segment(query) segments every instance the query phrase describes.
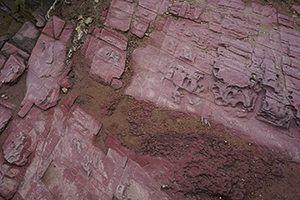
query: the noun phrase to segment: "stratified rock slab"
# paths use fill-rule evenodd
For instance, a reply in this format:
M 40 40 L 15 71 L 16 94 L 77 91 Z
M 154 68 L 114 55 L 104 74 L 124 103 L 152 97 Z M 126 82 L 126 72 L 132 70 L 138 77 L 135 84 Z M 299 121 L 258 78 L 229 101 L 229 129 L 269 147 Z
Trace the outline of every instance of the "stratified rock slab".
M 8 132 L 9 136 L 6 140 L 2 148 L 3 150 L 4 157 L 6 160 L 8 162 L 15 165 L 22 166 L 26 164 L 27 160 L 31 153 L 35 150 L 37 143 L 37 135 L 34 129 L 28 124 L 24 121 L 20 120 L 14 120 L 7 132 Z
M 30 104 L 34 104 L 38 106 L 43 109 L 47 109 L 57 104 L 60 97 L 60 86 L 65 83 L 69 78 L 67 75 L 71 68 L 71 63 L 68 65 L 65 63 L 67 50 L 66 43 L 69 39 L 64 36 L 62 40 L 59 39 L 60 33 L 66 31 L 69 33 L 71 32 L 69 25 L 64 29 L 65 22 L 60 19 L 56 17 L 52 17 L 48 22 L 37 42 L 35 47 L 32 52 L 31 56 L 28 62 L 27 89 L 26 95 L 21 104 L 22 108 L 20 112 L 20 116 L 22 117 L 29 111 L 27 110 L 31 108 Z M 66 35 L 70 38 L 71 34 Z M 45 35 L 44 33 L 48 34 L 49 36 Z
M 128 39 L 124 36 L 118 33 L 117 32 L 105 27 L 106 28 L 102 29 L 101 34 L 99 38 L 114 46 L 119 48 L 120 49 L 124 51 L 126 50 L 127 46 Z M 98 36 L 93 35 L 96 37 Z
M 149 25 L 146 21 L 145 23 L 144 21 L 137 18 L 133 21 L 132 25 L 131 32 L 140 38 L 142 38 L 147 30 Z
M 8 57 L 13 54 L 16 54 L 21 57 L 25 59 L 26 61 L 29 57 L 29 54 L 18 48 L 14 45 L 9 42 L 6 42 L 3 47 L 2 46 L 1 53 L 2 53 Z
M 21 167 L 18 167 L 14 165 L 12 165 L 6 162 L 5 161 L 2 154 L 2 151 L 0 151 L 0 171 L 1 175 L 0 192 L 0 196 L 6 199 L 10 199 L 13 197 L 17 190 L 20 184 L 23 179 L 25 172 Z
M 24 59 L 15 54 L 14 54 L 12 55 L 11 55 L 5 64 L 2 70 L 1 69 L 0 82 L 0 87 L 4 84 L 11 83 L 15 82 L 18 77 L 24 72 L 25 68 Z
M 0 133 L 2 133 L 2 132 L 8 123 L 10 119 L 12 116 L 12 112 L 7 109 L 6 109 L 1 106 L 0 107 Z
M 93 144 L 94 138 L 100 131 L 105 131 L 101 123 L 92 116 L 88 114 L 77 105 L 72 105 L 76 98 L 68 98 L 58 107 L 52 108 L 44 112 L 34 107 L 25 118 L 14 122 L 19 129 L 21 123 L 29 123 L 38 132 L 35 152 L 30 157 L 23 183 L 21 185 L 18 190 L 18 194 L 24 199 L 31 199 L 37 197 L 47 199 L 54 199 L 54 195 L 61 199 L 107 199 L 118 198 L 120 181 L 124 184 L 127 179 L 134 181 L 143 187 L 139 190 L 135 190 L 136 183 L 130 187 L 130 192 L 128 197 L 142 197 L 147 196 L 152 199 L 169 199 L 164 193 L 160 191 L 160 184 L 149 174 L 163 174 L 159 171 L 154 171 L 144 168 L 129 158 L 129 150 L 121 146 L 116 139 L 111 140 L 116 144 L 113 145 L 107 141 L 108 148 L 107 155 Z M 154 163 L 157 165 L 163 161 L 154 158 L 147 163 Z M 106 131 L 103 136 L 111 138 L 110 133 Z M 10 139 L 5 142 L 9 143 Z
M 85 44 L 81 53 L 84 55 L 87 62 L 91 67 L 90 72 L 90 76 L 95 80 L 106 85 L 110 85 L 113 79 L 119 79 L 124 71 L 126 59 L 126 54 L 125 50 L 127 45 L 127 38 L 121 35 L 110 29 L 106 28 L 101 31 L 100 37 L 102 40 L 98 39 L 95 37 L 88 35 L 86 39 Z
M 154 42 L 153 46 L 149 45 L 144 48 L 139 48 L 134 51 L 132 57 L 135 64 L 135 74 L 130 85 L 126 88 L 125 93 L 138 99 L 150 101 L 161 107 L 193 114 L 206 120 L 206 124 L 222 127 L 227 127 L 238 135 L 249 141 L 284 151 L 296 161 L 300 162 L 300 131 L 299 104 L 300 84 L 299 67 L 300 45 L 300 33 L 294 29 L 293 19 L 278 13 L 271 5 L 263 6 L 253 1 L 252 6 L 255 16 L 247 15 L 240 11 L 245 9 L 245 5 L 241 0 L 220 1 L 208 1 L 213 6 L 203 9 L 204 5 L 191 4 L 186 1 L 172 3 L 169 10 L 172 14 L 181 17 L 177 19 L 169 18 L 160 21 L 159 27 L 162 27 L 162 32 L 153 32 L 151 36 Z M 259 33 L 262 22 L 278 26 L 265 33 Z M 139 1 L 139 6 L 154 11 L 158 10 L 150 1 Z M 135 20 L 131 31 L 136 31 L 134 26 Z M 224 10 L 216 9 L 220 5 Z M 221 127 L 220 131 L 225 131 Z M 137 35 L 142 33 L 136 32 Z
M 106 23 L 110 26 L 114 28 L 116 28 L 122 31 L 125 31 L 129 30 L 130 26 L 131 19 L 133 12 L 134 8 L 134 4 L 123 0 L 113 0 L 112 2 L 107 16 Z
M 162 0 L 140 0 L 139 3 L 139 5 L 145 8 L 154 12 L 158 12 L 159 9 L 162 2 Z
M 118 49 L 102 41 L 99 41 L 97 46 L 96 48 L 95 55 L 93 59 L 90 72 L 90 76 L 100 82 L 104 82 L 106 84 L 110 84 L 112 80 L 112 78 L 120 78 L 120 77 L 124 70 L 126 58 L 126 52 Z
M 30 52 L 32 51 L 37 41 L 39 36 L 40 36 L 40 32 L 32 23 L 28 21 L 29 22 L 25 22 L 22 27 L 12 38 L 16 43 L 24 49 Z

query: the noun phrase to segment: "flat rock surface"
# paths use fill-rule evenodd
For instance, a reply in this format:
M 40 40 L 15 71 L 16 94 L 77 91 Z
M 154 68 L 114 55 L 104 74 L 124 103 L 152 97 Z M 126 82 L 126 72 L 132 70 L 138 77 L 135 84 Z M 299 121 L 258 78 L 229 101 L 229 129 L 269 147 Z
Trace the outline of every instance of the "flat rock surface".
M 31 52 L 33 49 L 38 38 L 40 34 L 40 31 L 29 21 L 25 23 L 24 24 L 20 30 L 14 35 L 12 39 L 19 45 L 24 49 L 25 49 L 29 52 Z
M 215 33 L 216 29 L 209 30 L 211 21 L 209 18 L 207 24 L 197 23 L 187 19 L 186 14 L 181 11 L 184 7 L 192 7 L 188 2 L 176 4 L 173 10 L 173 14 L 183 17 L 177 20 L 168 18 L 165 23 L 163 29 L 164 34 L 160 34 L 158 39 L 157 34 L 153 33 L 153 39 L 160 42 L 153 46 L 149 45 L 144 48 L 138 48 L 133 53 L 133 58 L 136 63 L 135 68 L 135 74 L 129 87 L 127 87 L 125 93 L 141 100 L 148 100 L 161 107 L 190 113 L 216 124 L 222 124 L 231 129 L 244 133 L 243 137 L 257 143 L 287 151 L 296 160 L 300 159 L 299 138 L 289 136 L 300 133 L 290 126 L 293 121 L 299 124 L 298 111 L 298 78 L 294 78 L 300 72 L 295 68 L 297 64 L 299 32 L 293 29 L 293 23 L 286 17 L 279 14 L 278 29 L 272 29 L 265 35 L 255 36 L 256 45 L 249 40 L 241 41 L 239 39 L 247 38 L 258 33 L 260 24 L 270 16 L 264 9 L 253 3 L 253 11 L 262 15 L 254 20 L 241 12 L 227 10 L 221 12 L 228 13 L 225 17 L 213 20 L 214 26 L 219 23 L 220 29 Z M 218 5 L 222 7 L 244 10 L 246 5 L 240 1 L 218 1 Z M 267 95 L 260 95 L 261 90 L 267 90 Z M 287 91 L 295 96 L 288 98 Z M 288 75 L 289 72 L 282 73 L 289 70 L 295 75 Z M 274 127 L 284 128 L 279 130 Z M 284 63 L 288 63 L 288 69 Z M 207 14 L 204 12 L 200 17 Z M 291 106 L 290 110 L 286 106 Z M 263 101 L 259 101 L 262 97 Z
M 6 199 L 112 199 L 116 200 L 181 199 L 299 199 L 300 157 L 300 29 L 296 16 L 300 9 L 298 3 L 288 4 L 283 3 L 263 4 L 238 0 L 178 1 L 156 0 L 138 0 L 87 1 L 79 0 L 57 4 L 47 22 L 42 19 L 46 9 L 36 11 L 37 25 L 27 21 L 16 34 L 0 37 L 0 175 L 0 197 Z
M 24 72 L 25 68 L 24 59 L 15 54 L 12 54 L 6 62 L 2 70 L 1 71 L 0 82 L 0 86 L 1 88 L 2 84 L 6 84 L 15 82 L 18 77 Z
M 0 120 L 0 132 L 2 132 L 12 116 L 12 114 L 9 110 L 4 108 L 0 106 L 0 113 L 1 113 L 0 117 L 1 115 Z
M 82 110 L 79 106 L 75 105 L 70 108 L 68 102 L 63 105 L 49 110 L 41 115 L 41 111 L 37 108 L 32 109 L 26 117 L 19 122 L 12 121 L 15 123 L 25 123 L 37 130 L 36 137 L 36 142 L 25 142 L 27 136 L 23 135 L 21 143 L 35 145 L 35 150 L 29 161 L 25 180 L 20 187 L 18 191 L 24 199 L 30 198 L 37 195 L 44 198 L 53 199 L 53 193 L 63 199 L 72 198 L 105 199 L 110 199 L 114 196 L 119 194 L 120 187 L 128 181 L 134 183 L 129 188 L 134 187 L 125 194 L 129 197 L 140 197 L 141 194 L 153 199 L 157 198 L 151 194 L 156 194 L 165 199 L 169 198 L 160 191 L 160 185 L 153 180 L 146 170 L 127 157 L 129 156 L 116 146 L 109 148 L 107 154 L 104 153 L 92 143 L 94 138 L 98 134 L 102 126 L 100 122 Z M 6 145 L 4 145 L 4 155 L 8 155 Z M 11 137 L 18 138 L 14 134 L 10 134 Z M 143 188 L 145 183 L 147 183 L 147 188 Z M 140 190 L 135 190 L 135 187 L 140 187 Z M 5 143 L 9 143 L 10 139 L 8 138 Z M 28 154 L 21 153 L 23 157 Z M 8 157 L 8 162 L 13 162 Z M 125 190 L 129 185 L 125 185 Z
M 66 79 L 68 79 L 67 75 L 70 71 L 70 67 L 65 62 L 67 49 L 66 44 L 66 40 L 59 40 L 58 38 L 63 30 L 65 22 L 60 19 L 53 17 L 48 22 L 41 35 L 38 40 L 36 45 L 32 52 L 31 56 L 28 63 L 27 91 L 25 97 L 22 102 L 21 106 L 25 109 L 25 113 L 29 111 L 28 108 L 28 103 L 34 104 L 38 106 L 43 109 L 47 109 L 55 105 L 60 97 L 60 87 L 62 83 Z

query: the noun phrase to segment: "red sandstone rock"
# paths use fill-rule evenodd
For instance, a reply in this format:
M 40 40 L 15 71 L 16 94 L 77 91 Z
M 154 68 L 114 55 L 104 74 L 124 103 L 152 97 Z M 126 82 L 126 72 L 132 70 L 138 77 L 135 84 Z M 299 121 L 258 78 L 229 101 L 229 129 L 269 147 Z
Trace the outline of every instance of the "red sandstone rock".
M 291 76 L 295 78 L 300 79 L 300 61 L 296 59 L 285 56 L 283 57 L 282 58 L 283 71 L 286 75 Z
M 119 10 L 115 8 L 111 8 L 109 12 L 107 17 L 106 22 L 108 25 L 114 28 L 121 29 L 119 30 L 125 31 L 129 30 L 131 19 L 131 15 L 125 12 Z
M 2 133 L 2 132 L 8 123 L 12 115 L 12 113 L 8 110 L 0 106 L 0 133 Z
M 5 64 L 3 69 L 1 70 L 0 83 L 0 88 L 2 84 L 14 83 L 18 77 L 22 74 L 25 69 L 24 59 L 23 59 L 16 55 L 11 55 Z
M 165 0 L 163 0 L 163 1 L 160 7 L 158 14 L 162 14 L 167 12 L 168 10 L 169 5 L 169 1 Z
M 157 14 L 140 6 L 137 7 L 138 11 L 135 15 L 135 16 L 144 20 L 145 21 L 150 22 L 154 22 Z
M 101 32 L 100 38 L 110 44 L 124 51 L 126 50 L 127 46 L 128 39 L 122 35 L 108 28 L 104 28 Z
M 43 7 L 42 8 L 38 8 L 35 12 L 32 13 L 32 15 L 35 19 L 37 21 L 36 24 L 37 27 L 41 28 L 45 26 L 46 22 L 45 16 L 47 11 L 47 8 Z
M 123 0 L 112 0 L 111 5 L 111 7 L 113 7 L 121 10 L 127 13 L 132 14 L 134 9 L 134 4 L 127 2 Z
M 162 2 L 162 0 L 140 0 L 139 3 L 139 5 L 145 8 L 154 12 L 158 12 L 159 9 Z
M 21 120 L 14 120 L 9 129 L 8 130 L 9 136 L 5 142 L 2 148 L 3 150 L 4 157 L 9 163 L 21 166 L 25 165 L 30 154 L 35 150 L 36 146 L 37 139 L 37 135 L 34 129 L 30 126 L 25 121 Z
M 66 26 L 66 35 L 61 38 L 65 41 L 56 40 L 47 36 L 43 34 L 40 37 L 36 45 L 28 62 L 29 69 L 28 73 L 27 82 L 27 91 L 25 97 L 22 102 L 21 106 L 25 105 L 28 101 L 35 104 L 43 109 L 47 109 L 52 106 L 56 105 L 60 97 L 60 86 L 69 86 L 68 81 L 68 73 L 71 69 L 72 62 L 67 66 L 65 63 L 67 49 L 66 48 L 66 42 L 71 35 L 72 30 L 70 26 Z M 58 38 L 63 28 L 64 24 L 65 23 L 53 16 L 53 20 L 48 21 L 47 25 L 44 29 L 49 35 L 53 34 Z
M 219 6 L 223 7 L 227 7 L 240 10 L 244 10 L 246 6 L 245 5 L 241 0 L 229 0 L 231 1 L 225 0 L 220 0 L 218 3 Z
M 247 29 L 247 28 L 241 20 L 237 19 L 230 18 L 225 16 L 222 22 L 221 27 L 222 25 L 222 30 L 221 32 L 232 36 L 236 38 L 240 39 L 248 37 L 249 33 L 249 32 Z
M 0 100 L 0 105 L 2 105 L 4 107 L 9 109 L 13 111 L 16 110 L 17 106 L 14 104 L 1 99 Z
M 117 187 L 121 179 L 123 183 L 129 174 L 129 181 L 135 181 L 138 185 L 132 182 L 132 188 L 139 185 L 146 186 L 127 194 L 132 197 L 142 197 L 146 194 L 152 199 L 164 196 L 164 199 L 168 199 L 166 195 L 160 191 L 161 182 L 157 182 L 156 178 L 162 177 L 164 167 L 158 171 L 151 167 L 144 170 L 137 164 L 128 159 L 129 150 L 121 146 L 115 138 L 112 142 L 106 142 L 110 147 L 106 155 L 98 148 L 93 144 L 94 136 L 97 135 L 101 126 L 100 122 L 85 112 L 76 105 L 71 107 L 63 105 L 57 108 L 52 108 L 41 114 L 41 109 L 33 108 L 27 116 L 17 124 L 12 124 L 11 129 L 21 128 L 19 124 L 24 124 L 26 120 L 32 124 L 36 130 L 40 130 L 36 149 L 35 153 L 31 155 L 24 181 L 18 190 L 21 197 L 25 199 L 37 197 L 48 199 L 53 199 L 52 193 L 63 199 L 80 197 L 90 199 L 110 199 L 119 192 Z M 154 166 L 162 166 L 163 160 L 156 160 L 148 158 Z M 50 132 L 45 136 L 42 134 L 46 127 L 42 128 L 50 121 Z M 22 126 L 25 131 L 27 126 Z M 153 196 L 153 191 L 157 194 Z M 8 143 L 10 139 L 5 142 Z
M 288 27 L 293 28 L 294 24 L 294 22 L 293 18 L 286 16 L 282 14 L 278 14 L 278 19 L 277 17 L 278 21 L 278 24 L 283 25 Z
M 277 12 L 275 8 L 270 5 L 266 5 L 262 6 L 262 5 L 256 2 L 252 2 L 252 11 L 255 13 L 259 14 L 263 16 L 262 21 L 263 21 L 269 24 L 274 23 L 274 24 L 277 23 L 277 17 L 276 12 Z
M 193 3 L 189 3 L 186 1 L 181 2 L 179 1 L 180 2 L 175 2 L 171 5 L 170 12 L 171 13 L 174 15 L 182 17 L 188 19 L 193 20 L 191 21 L 201 22 L 200 17 L 200 16 L 203 12 L 205 8 L 205 6 L 201 4 Z M 163 11 L 167 11 L 167 2 L 164 1 L 162 4 L 161 9 L 163 9 Z
M 43 30 L 43 34 L 44 33 L 56 39 L 58 39 L 64 27 L 65 23 L 66 22 L 62 20 L 55 16 L 52 16 L 48 21 L 46 25 Z
M 1 36 L 0 39 L 0 48 L 2 48 L 5 43 L 11 38 L 11 35 L 9 34 L 7 35 Z
M 220 35 L 206 29 L 205 30 L 205 26 L 185 19 L 178 19 L 177 21 L 172 19 L 168 18 L 163 30 L 164 32 L 185 42 L 197 46 L 202 49 L 206 49 L 217 48 L 217 46 Z
M 118 79 L 114 78 L 113 78 L 111 83 L 111 87 L 116 90 L 121 88 L 123 85 L 122 81 Z
M 0 54 L 0 69 L 2 69 L 2 68 L 5 63 L 7 59 L 3 54 Z
M 93 31 L 92 35 L 97 38 L 100 38 L 101 34 L 102 28 L 95 28 Z
M 61 40 L 65 42 L 68 42 L 72 36 L 74 30 L 74 26 L 71 24 L 66 24 L 66 25 L 63 30 L 61 34 L 60 39 Z
M 25 59 L 26 61 L 29 57 L 29 54 L 18 48 L 12 44 L 8 42 L 6 42 L 2 48 L 1 51 L 3 54 L 8 56 L 12 54 L 16 54 Z
M 120 78 L 120 77 L 123 72 L 125 66 L 126 54 L 125 52 L 118 49 L 104 42 L 99 40 L 98 43 L 93 60 L 90 72 L 90 76 L 100 82 L 102 82 L 105 84 L 110 84 L 112 80 L 112 78 Z
M 24 23 L 22 27 L 12 38 L 16 43 L 24 49 L 30 52 L 32 51 L 38 38 L 40 34 L 40 31 L 37 29 L 35 27 L 32 23 L 28 21 L 29 22 Z
M 132 33 L 140 38 L 142 38 L 147 30 L 149 25 L 149 24 L 137 18 L 136 17 L 133 21 L 131 31 Z
M 5 198 L 6 199 L 10 199 L 13 197 L 17 190 L 24 176 L 25 172 L 23 169 L 14 165 L 11 165 L 5 162 L 2 154 L 3 152 L 1 151 L 0 159 L 1 161 L 0 171 L 1 175 L 0 192 L 1 197 Z M 15 198 L 16 197 L 12 198 L 15 199 Z
M 33 105 L 33 103 L 29 101 L 27 101 L 22 107 L 18 113 L 18 116 L 22 118 L 24 118 L 25 115 L 26 117 L 26 115 L 32 107 Z

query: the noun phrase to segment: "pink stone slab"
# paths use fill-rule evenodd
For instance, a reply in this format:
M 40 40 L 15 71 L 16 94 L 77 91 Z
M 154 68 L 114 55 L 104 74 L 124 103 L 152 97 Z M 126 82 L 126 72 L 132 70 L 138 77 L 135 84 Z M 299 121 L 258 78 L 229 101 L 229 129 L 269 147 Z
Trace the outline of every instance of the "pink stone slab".
M 110 84 L 113 89 L 117 90 L 121 88 L 122 88 L 123 84 L 121 80 L 114 78 L 113 78 L 111 82 L 111 84 Z
M 175 53 L 177 47 L 180 42 L 180 41 L 175 38 L 168 36 L 166 36 L 162 44 L 162 45 L 161 49 L 172 55 Z
M 224 17 L 224 18 L 221 25 L 222 27 L 222 28 L 221 32 L 227 34 L 236 38 L 240 39 L 248 37 L 249 33 L 248 29 L 247 29 L 242 20 L 235 19 L 227 17 Z
M 8 131 L 9 135 L 9 136 L 6 140 L 3 146 L 3 151 L 4 157 L 9 163 L 21 166 L 25 165 L 27 161 L 30 154 L 35 150 L 37 142 L 37 135 L 34 129 L 24 120 L 14 120 L 10 127 Z
M 160 7 L 158 14 L 160 14 L 164 13 L 168 11 L 169 3 L 170 5 L 169 1 L 165 0 L 163 0 L 163 1 Z
M 117 9 L 121 10 L 131 15 L 132 15 L 134 8 L 134 4 L 127 2 L 123 0 L 112 0 L 111 5 L 111 7 L 113 7 Z
M 78 123 L 79 123 L 88 129 L 88 136 L 86 133 L 85 136 L 91 139 L 92 140 L 99 132 L 102 126 L 102 125 L 97 119 L 92 116 L 88 114 L 84 111 L 78 106 L 74 105 L 71 110 L 68 116 L 68 120 L 73 123 L 77 122 Z
M 132 24 L 131 32 L 140 38 L 142 38 L 147 30 L 149 25 L 148 23 L 141 20 L 142 19 L 135 18 Z
M 8 42 L 6 42 L 2 48 L 1 51 L 2 53 L 8 56 L 12 54 L 17 54 L 23 58 L 27 60 L 29 58 L 29 54 L 18 48 L 12 44 Z
M 53 106 L 55 106 L 60 98 L 60 86 L 70 86 L 69 77 L 68 73 L 71 69 L 71 65 L 67 66 L 65 62 L 67 50 L 66 45 L 66 41 L 61 40 L 57 40 L 44 34 L 41 34 L 40 38 L 39 38 L 30 58 L 28 62 L 28 76 L 26 81 L 27 83 L 27 91 L 25 97 L 20 105 L 23 106 L 28 100 L 43 109 L 47 109 Z M 50 19 L 47 24 L 51 24 L 45 27 L 44 32 L 54 31 L 53 34 L 59 37 L 65 23 L 65 22 L 55 17 L 52 18 L 53 24 Z M 46 29 L 51 25 L 55 25 L 55 29 Z M 70 28 L 67 34 L 69 38 L 71 28 Z M 66 29 L 70 27 L 67 25 Z
M 38 199 L 53 200 L 54 198 L 52 194 L 50 192 L 44 185 L 45 184 L 38 184 L 35 188 L 31 188 L 31 189 L 28 193 L 26 197 L 26 199 Z
M 10 119 L 12 115 L 11 111 L 8 110 L 2 107 L 0 107 L 0 132 L 2 132 L 6 126 Z
M 13 111 L 16 110 L 17 106 L 14 104 L 6 101 L 2 99 L 0 99 L 0 105 L 2 105 L 4 107 L 9 109 Z
M 95 28 L 93 31 L 92 35 L 97 38 L 100 38 L 101 34 L 102 28 Z
M 1 161 L 0 172 L 2 175 L 2 180 L 0 188 L 0 194 L 3 199 L 18 199 L 23 200 L 18 193 L 16 193 L 17 190 L 24 177 L 25 171 L 21 168 L 14 165 L 8 164 L 4 159 L 1 151 L 0 159 Z
M 180 18 L 177 20 L 175 20 L 168 18 L 167 21 L 164 26 L 163 31 L 168 34 L 178 39 L 190 44 L 197 46 L 202 49 L 208 49 L 217 48 L 218 42 L 220 35 L 206 29 L 206 28 L 208 28 L 201 24 L 196 23 L 185 19 Z
M 112 78 L 120 78 L 120 77 L 124 70 L 126 58 L 126 52 L 122 51 L 117 48 L 106 43 L 102 41 L 99 41 L 98 44 L 97 49 L 94 56 L 90 72 L 90 76 L 96 80 L 100 82 L 102 82 L 106 84 L 110 84 L 112 80 Z
M 128 158 L 125 154 L 120 151 L 116 151 L 110 148 L 109 148 L 107 153 L 107 157 L 111 158 L 112 161 L 118 166 L 122 168 L 125 168 L 126 163 Z
M 33 105 L 33 103 L 29 101 L 27 101 L 23 106 L 18 113 L 18 116 L 22 118 L 24 118 L 28 112 L 29 112 Z
M 116 35 L 111 29 L 105 28 L 101 31 L 101 35 L 100 38 L 110 44 L 117 47 L 122 50 L 125 51 L 127 47 L 127 37 L 126 40 L 118 34 Z
M 18 56 L 19 55 L 12 54 L 14 55 L 11 55 L 5 64 L 2 70 L 1 69 L 0 82 L 0 87 L 2 84 L 13 83 L 15 82 L 17 78 L 21 76 L 25 69 L 24 59 Z
M 125 31 L 129 30 L 132 14 L 125 12 L 114 7 L 111 7 L 109 10 L 106 21 L 107 25 L 112 26 L 110 27 L 116 28 L 122 31 Z
M 144 21 L 151 22 L 155 21 L 155 19 L 157 15 L 157 14 L 140 6 L 136 7 L 138 8 L 138 12 L 135 15 L 135 16 L 144 20 Z
M 35 45 L 40 34 L 40 32 L 32 23 L 28 21 L 29 22 L 25 22 L 22 27 L 12 38 L 16 43 L 24 49 L 30 52 L 31 52 Z
M 165 200 L 170 199 L 168 196 L 163 193 L 160 189 L 161 186 L 156 183 L 149 175 L 145 170 L 136 163 L 131 160 L 129 160 L 125 169 L 122 177 L 118 186 L 117 187 L 116 191 L 115 196 L 118 197 L 122 196 L 122 194 L 126 195 L 126 198 L 135 199 L 139 199 L 140 196 L 144 199 L 163 199 Z M 125 194 L 124 191 L 128 191 Z
M 162 2 L 162 0 L 140 0 L 139 3 L 139 5 L 145 8 L 154 12 L 158 12 L 159 9 Z
M 1 70 L 4 65 L 7 59 L 4 55 L 0 54 L 0 68 Z
M 294 26 L 294 21 L 292 17 L 289 17 L 282 14 L 278 14 L 277 20 L 278 18 L 278 24 L 286 26 L 290 28 L 293 28 Z
M 58 39 L 64 27 L 65 23 L 63 20 L 55 16 L 51 16 L 43 30 L 43 34 L 44 33 L 50 36 L 50 37 L 54 37 L 54 38 Z
M 71 38 L 74 30 L 74 26 L 71 24 L 66 24 L 66 26 L 64 28 L 60 37 L 60 41 L 61 40 L 65 42 L 68 42 Z

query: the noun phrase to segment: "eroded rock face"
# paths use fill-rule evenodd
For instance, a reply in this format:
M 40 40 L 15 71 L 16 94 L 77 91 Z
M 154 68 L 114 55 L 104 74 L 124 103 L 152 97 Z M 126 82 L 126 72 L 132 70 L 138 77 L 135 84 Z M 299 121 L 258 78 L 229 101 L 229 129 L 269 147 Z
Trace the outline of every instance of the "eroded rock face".
M 37 138 L 37 134 L 35 130 L 28 124 L 25 121 L 21 120 L 14 120 L 11 125 L 7 132 L 8 132 L 9 136 L 2 147 L 4 156 L 7 162 L 20 166 L 21 166 L 25 165 L 30 154 L 35 150 L 36 146 Z
M 24 49 L 30 52 L 32 51 L 37 41 L 39 36 L 40 36 L 40 32 L 32 23 L 28 21 L 29 22 L 25 22 L 21 29 L 15 34 L 12 38 L 16 43 Z
M 120 30 L 124 31 L 128 31 L 130 27 L 131 18 L 134 10 L 134 4 L 132 3 L 121 0 L 113 0 L 110 7 L 107 17 L 106 22 L 108 25 L 114 28 L 118 28 Z
M 17 127 L 11 130 L 26 128 L 25 124 L 29 123 L 36 131 L 37 135 L 35 152 L 30 156 L 24 180 L 18 190 L 18 195 L 24 199 L 44 198 L 42 199 L 54 199 L 54 196 L 63 199 L 111 199 L 118 195 L 117 187 L 120 182 L 125 183 L 130 179 L 131 185 L 129 189 L 128 197 L 143 197 L 148 196 L 152 199 L 169 199 L 167 195 L 160 191 L 160 183 L 152 176 L 159 174 L 158 180 L 162 179 L 171 167 L 161 170 L 153 172 L 153 167 L 148 169 L 138 164 L 129 158 L 129 149 L 124 148 L 117 139 L 112 136 L 102 125 L 98 120 L 84 111 L 77 105 L 73 105 L 77 96 L 66 98 L 59 107 L 51 108 L 46 111 L 33 107 L 24 119 L 20 119 L 18 124 L 14 121 L 11 127 Z M 5 144 L 6 147 L 17 146 L 32 149 L 28 144 L 33 144 L 33 140 L 28 136 L 19 134 L 18 137 L 11 133 Z M 100 131 L 104 138 L 107 148 L 106 154 L 93 144 L 94 138 Z M 147 164 L 152 163 L 154 167 L 164 162 L 159 159 L 147 157 Z M 10 155 L 17 157 L 16 150 L 10 150 Z M 136 157 L 131 153 L 133 159 L 139 161 L 143 158 Z M 4 155 L 7 157 L 7 151 L 5 147 Z M 21 155 L 25 155 L 22 150 Z M 165 166 L 169 166 L 167 161 Z
M 20 184 L 23 179 L 25 172 L 22 168 L 6 163 L 3 157 L 3 153 L 1 150 L 0 159 L 0 194 L 2 198 L 9 199 L 13 197 L 13 196 L 16 192 Z
M 7 109 L 6 109 L 1 106 L 0 107 L 0 133 L 2 133 L 2 132 L 8 123 L 10 119 L 12 116 L 12 112 Z
M 163 32 L 154 32 L 151 36 L 154 42 L 152 46 L 148 45 L 144 48 L 139 48 L 134 51 L 133 58 L 136 64 L 134 69 L 136 73 L 125 93 L 131 95 L 140 100 L 149 100 L 162 107 L 191 113 L 213 122 L 216 125 L 221 124 L 241 134 L 245 139 L 269 146 L 278 148 L 288 152 L 296 160 L 300 160 L 299 138 L 299 92 L 300 78 L 299 71 L 300 33 L 292 29 L 294 25 L 293 20 L 286 16 L 277 13 L 276 9 L 269 5 L 263 6 L 254 2 L 252 4 L 253 11 L 257 16 L 246 15 L 240 11 L 245 10 L 245 4 L 240 0 L 226 1 L 207 1 L 211 6 L 201 5 L 185 2 L 175 2 L 171 4 L 169 12 L 181 17 L 177 19 L 166 18 L 160 21 L 159 28 Z M 275 24 L 277 27 L 263 34 L 259 32 L 262 23 Z M 222 6 L 223 10 L 216 8 Z M 138 5 L 143 6 L 141 1 Z
M 117 79 L 118 84 L 122 86 L 122 81 L 120 84 L 119 80 L 124 71 L 126 59 L 126 53 L 125 51 L 127 44 L 128 39 L 124 36 L 108 28 L 101 29 L 97 29 L 93 31 L 93 36 L 89 35 L 87 37 L 84 45 L 82 48 L 81 54 L 84 56 L 88 64 L 91 65 L 90 77 L 99 82 L 106 85 L 111 85 L 115 87 L 116 81 Z M 116 86 L 117 89 L 121 86 Z
M 2 84 L 14 83 L 19 76 L 24 72 L 25 68 L 24 59 L 15 54 L 12 54 L 6 62 L 2 70 L 1 69 L 0 82 L 0 86 L 1 88 Z
M 28 62 L 27 91 L 24 99 L 21 104 L 22 108 L 20 112 L 20 116 L 23 117 L 29 110 L 33 104 L 38 106 L 43 109 L 47 109 L 57 104 L 60 97 L 60 87 L 70 88 L 70 78 L 68 75 L 71 69 L 72 63 L 65 63 L 67 50 L 66 43 L 71 38 L 72 31 L 69 26 L 64 27 L 66 22 L 56 17 L 52 17 L 47 23 L 33 50 Z

